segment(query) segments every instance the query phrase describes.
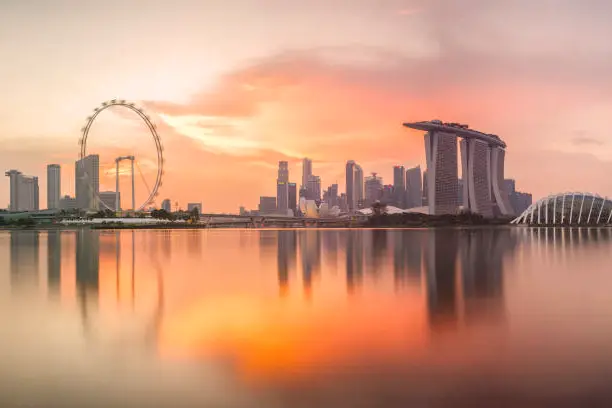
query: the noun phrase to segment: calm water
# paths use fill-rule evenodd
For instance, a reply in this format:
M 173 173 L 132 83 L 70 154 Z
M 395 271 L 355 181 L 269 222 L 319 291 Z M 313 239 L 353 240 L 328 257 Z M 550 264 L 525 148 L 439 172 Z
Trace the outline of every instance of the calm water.
M 456 230 L 260 230 L 0 232 L 0 406 L 65 407 L 113 406 L 140 407 L 285 407 L 592 406 L 612 406 L 612 231 L 608 229 L 502 229 Z

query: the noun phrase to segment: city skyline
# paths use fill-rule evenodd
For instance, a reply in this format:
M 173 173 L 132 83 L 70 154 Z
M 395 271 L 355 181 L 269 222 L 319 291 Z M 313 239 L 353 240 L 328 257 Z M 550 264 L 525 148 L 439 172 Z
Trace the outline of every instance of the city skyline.
M 146 7 L 110 0 L 109 5 L 58 0 L 52 8 L 33 2 L 6 0 L 0 7 L 0 20 L 5 34 L 0 46 L 6 58 L 0 72 L 4 94 L 0 96 L 1 161 L 9 168 L 40 177 L 41 202 L 46 202 L 45 164 L 56 163 L 63 166 L 61 195 L 74 195 L 70 165 L 77 157 L 79 132 L 84 120 L 101 101 L 116 97 L 140 102 L 158 125 L 167 160 L 166 182 L 160 195 L 184 203 L 201 196 L 210 211 L 233 211 L 239 204 L 254 209 L 261 194 L 273 195 L 277 161 L 288 160 L 290 172 L 299 174 L 301 157 L 311 157 L 324 186 L 343 182 L 345 161 L 352 159 L 390 181 L 393 164 L 426 167 L 420 141 L 397 126 L 397 121 L 439 117 L 464 121 L 476 128 L 496 130 L 509 145 L 506 170 L 537 198 L 556 191 L 585 190 L 612 196 L 612 189 L 604 176 L 612 169 L 612 149 L 605 134 L 608 107 L 612 100 L 603 90 L 608 84 L 609 61 L 606 34 L 612 30 L 604 17 L 612 14 L 612 5 L 558 1 L 552 14 L 545 5 L 519 0 L 511 3 L 430 1 L 361 1 L 314 1 L 299 10 L 294 5 L 270 0 L 265 8 L 247 0 L 213 4 L 182 0 L 179 6 L 155 0 Z M 144 160 L 154 154 L 141 124 L 120 112 L 104 112 L 91 135 L 91 152 L 99 152 L 102 166 L 101 191 L 113 188 L 112 159 L 120 155 L 137 153 Z M 8 186 L 0 187 L 0 204 L 8 204 Z M 54 21 L 50 30 L 36 29 L 43 21 Z M 497 38 L 496 47 L 490 47 L 479 38 Z M 180 29 L 169 32 L 158 27 L 175 23 Z M 565 27 L 568 20 L 576 28 L 570 37 Z M 367 31 L 355 21 L 369 21 Z M 569 162 L 572 168 L 563 174 L 553 169 L 567 168 Z M 202 190 L 192 198 L 192 185 Z M 517 26 L 531 27 L 516 34 Z M 272 20 L 285 22 L 279 26 L 268 23 Z M 465 22 L 460 27 L 451 21 L 456 19 Z M 212 38 L 225 38 L 221 46 Z M 216 15 L 228 18 L 222 25 Z M 108 29 L 113 35 L 99 36 Z M 137 30 L 131 21 L 140 21 Z

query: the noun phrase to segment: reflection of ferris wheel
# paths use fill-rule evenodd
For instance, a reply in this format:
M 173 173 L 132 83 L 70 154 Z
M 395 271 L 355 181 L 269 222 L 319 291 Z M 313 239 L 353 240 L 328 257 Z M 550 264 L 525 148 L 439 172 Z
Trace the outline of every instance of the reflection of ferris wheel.
M 93 115 L 88 117 L 86 125 L 81 129 L 82 135 L 79 142 L 80 146 L 80 159 L 84 159 L 87 155 L 87 140 L 91 126 L 98 115 L 106 109 L 112 106 L 118 106 L 128 108 L 137 114 L 146 124 L 155 142 L 157 155 L 157 172 L 155 182 L 152 189 L 149 190 L 149 194 L 146 200 L 136 209 L 133 205 L 135 211 L 141 211 L 148 205 L 154 202 L 160 188 L 162 184 L 163 168 L 164 161 L 163 156 L 163 149 L 160 138 L 157 132 L 155 124 L 151 120 L 149 116 L 139 107 L 135 106 L 133 103 L 122 100 L 113 99 L 102 103 L 99 107 L 95 108 Z M 97 191 L 93 191 L 94 199 L 106 209 L 114 210 L 101 200 Z M 133 156 L 126 156 L 119 159 L 131 158 L 132 162 L 132 185 L 133 187 L 133 163 L 134 159 Z M 89 174 L 85 174 L 86 179 L 92 180 Z M 90 183 L 89 188 L 94 190 Z M 117 179 L 119 174 L 116 174 Z M 132 187 L 132 194 L 134 192 Z

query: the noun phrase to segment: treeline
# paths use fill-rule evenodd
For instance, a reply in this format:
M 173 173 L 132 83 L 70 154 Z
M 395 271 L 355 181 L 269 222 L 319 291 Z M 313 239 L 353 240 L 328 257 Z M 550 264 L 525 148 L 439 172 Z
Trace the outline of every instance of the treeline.
M 469 213 L 462 213 L 454 215 L 431 215 L 416 213 L 386 214 L 385 213 L 379 214 L 374 213 L 366 222 L 366 226 L 371 227 L 426 227 L 449 226 L 476 225 L 504 225 L 510 222 L 512 218 L 486 218 L 479 214 Z

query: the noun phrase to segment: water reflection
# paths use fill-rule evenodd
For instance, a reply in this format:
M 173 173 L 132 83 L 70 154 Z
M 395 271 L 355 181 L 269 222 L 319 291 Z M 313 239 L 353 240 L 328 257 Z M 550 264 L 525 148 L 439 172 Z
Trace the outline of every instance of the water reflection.
M 612 315 L 606 312 L 612 305 L 612 277 L 607 266 L 612 258 L 611 229 L 476 228 L 472 229 L 406 230 L 116 231 L 11 231 L 5 243 L 10 260 L 6 272 L 13 294 L 0 311 L 0 360 L 0 401 L 2 406 L 39 405 L 108 406 L 176 406 L 176 395 L 182 395 L 183 406 L 453 406 L 514 405 L 579 404 L 587 394 L 595 401 L 610 401 L 605 378 L 612 373 Z M 47 393 L 47 383 L 64 392 Z M 47 262 L 39 263 L 40 254 L 46 254 Z M 22 378 L 37 378 L 36 382 L 22 382 Z M 18 377 L 7 365 L 21 370 Z
M 21 287 L 29 287 L 38 285 L 39 278 L 38 274 L 39 270 L 39 257 L 40 233 L 36 231 L 26 231 L 22 232 L 10 231 L 10 263 L 11 287 L 16 290 Z
M 61 261 L 62 253 L 61 232 L 57 231 L 50 231 L 47 235 L 47 282 L 49 295 L 54 298 L 58 298 L 60 293 L 61 285 Z

